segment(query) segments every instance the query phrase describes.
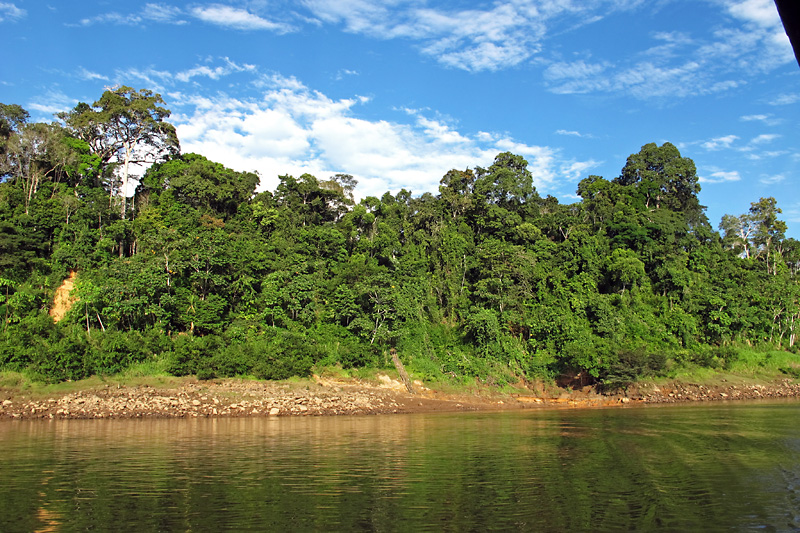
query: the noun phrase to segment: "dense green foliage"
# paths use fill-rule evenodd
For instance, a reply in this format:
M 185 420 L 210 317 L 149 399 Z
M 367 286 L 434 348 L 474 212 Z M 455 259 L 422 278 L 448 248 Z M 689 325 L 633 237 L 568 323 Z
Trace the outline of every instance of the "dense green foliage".
M 441 180 L 438 194 L 415 196 L 406 190 L 353 202 L 353 177 L 282 176 L 276 191 L 254 194 L 260 179 L 255 173 L 236 172 L 197 154 L 180 154 L 159 95 L 123 87 L 61 116 L 62 124 L 29 123 L 24 108 L 0 104 L 0 315 L 0 367 L 28 371 L 48 380 L 76 379 L 98 373 L 114 373 L 133 363 L 161 357 L 172 373 L 205 377 L 249 374 L 270 379 L 309 374 L 315 365 L 382 366 L 390 346 L 421 376 L 470 376 L 499 381 L 572 374 L 614 385 L 682 363 L 724 367 L 734 345 L 756 345 L 793 349 L 800 315 L 800 244 L 787 237 L 774 198 L 760 198 L 746 215 L 724 217 L 718 234 L 709 224 L 696 195 L 700 192 L 694 164 L 670 144 L 648 144 L 630 157 L 615 180 L 591 175 L 579 183 L 580 202 L 567 205 L 537 194 L 523 157 L 500 153 L 490 167 L 448 171 Z M 76 303 L 57 325 L 48 315 L 55 290 L 71 270 L 77 272 Z M 129 164 L 140 153 L 156 159 L 130 198 L 124 198 Z

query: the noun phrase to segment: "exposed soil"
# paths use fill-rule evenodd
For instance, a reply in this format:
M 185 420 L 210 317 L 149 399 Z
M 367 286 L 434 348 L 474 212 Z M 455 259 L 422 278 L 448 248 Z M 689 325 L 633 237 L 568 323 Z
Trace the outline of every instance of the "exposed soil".
M 71 271 L 69 277 L 65 279 L 56 291 L 53 303 L 49 312 L 49 314 L 56 323 L 63 319 L 67 312 L 69 311 L 76 300 L 70 296 L 74 286 L 77 275 L 75 271 Z
M 687 383 L 641 384 L 620 394 L 601 395 L 589 386 L 575 392 L 555 388 L 546 394 L 501 394 L 488 388 L 476 393 L 450 393 L 428 389 L 418 382 L 414 386 L 416 394 L 409 394 L 401 382 L 381 375 L 377 383 L 354 380 L 331 380 L 318 377 L 305 383 L 232 380 L 199 381 L 191 379 L 176 380 L 163 385 L 123 385 L 103 383 L 72 392 L 55 394 L 31 394 L 16 389 L 0 388 L 0 419 L 131 418 L 157 417 L 162 418 L 270 416 L 309 416 L 441 412 L 492 410 L 628 406 L 640 404 L 800 397 L 800 385 L 787 379 L 768 383 L 724 382 L 711 386 Z

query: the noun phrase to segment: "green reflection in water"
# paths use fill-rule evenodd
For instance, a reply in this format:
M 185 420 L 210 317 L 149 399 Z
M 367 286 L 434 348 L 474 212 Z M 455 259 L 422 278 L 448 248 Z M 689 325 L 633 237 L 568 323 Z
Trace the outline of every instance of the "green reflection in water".
M 147 530 L 151 531 L 290 530 L 467 531 L 512 530 L 547 531 L 749 529 L 786 530 L 799 527 L 797 492 L 800 481 L 800 431 L 796 426 L 800 403 L 775 403 L 624 409 L 335 418 L 12 422 L 0 424 L 0 475 L 0 531 Z

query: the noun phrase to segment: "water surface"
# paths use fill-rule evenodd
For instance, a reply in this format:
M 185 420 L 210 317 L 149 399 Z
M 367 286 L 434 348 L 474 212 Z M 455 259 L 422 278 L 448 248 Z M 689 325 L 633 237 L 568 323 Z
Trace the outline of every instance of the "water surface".
M 12 421 L 0 423 L 0 531 L 67 531 L 100 530 L 129 531 L 488 531 L 749 530 L 786 531 L 800 528 L 800 402 L 638 408 L 348 417 L 160 420 Z

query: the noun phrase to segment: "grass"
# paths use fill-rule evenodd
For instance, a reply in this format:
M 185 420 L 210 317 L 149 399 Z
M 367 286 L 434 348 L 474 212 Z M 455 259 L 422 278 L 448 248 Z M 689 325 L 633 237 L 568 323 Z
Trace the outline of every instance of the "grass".
M 674 367 L 666 377 L 646 381 L 665 382 L 675 380 L 685 382 L 710 385 L 725 382 L 745 381 L 751 383 L 765 383 L 787 378 L 794 379 L 800 379 L 800 355 L 785 351 L 768 349 L 741 348 L 732 351 L 730 355 L 721 363 L 721 368 L 711 368 L 690 363 Z
M 785 351 L 744 347 L 726 350 L 724 354 L 714 359 L 715 369 L 692 361 L 672 365 L 667 375 L 656 379 L 648 378 L 643 381 L 658 383 L 674 381 L 699 384 L 716 385 L 726 382 L 768 383 L 787 378 L 800 381 L 800 355 Z M 195 377 L 174 377 L 167 372 L 169 361 L 164 358 L 155 358 L 133 365 L 114 376 L 94 376 L 80 381 L 48 384 L 36 380 L 36 376 L 27 372 L 0 371 L 0 388 L 24 395 L 37 396 L 51 396 L 114 386 L 122 387 L 153 386 L 164 388 L 176 388 Z M 449 394 L 472 395 L 529 393 L 533 390 L 544 395 L 552 395 L 554 384 L 546 379 L 537 379 L 527 385 L 511 369 L 495 362 L 486 363 L 480 378 L 463 374 L 459 375 L 443 372 L 432 364 L 420 364 L 420 360 L 413 360 L 407 366 L 411 379 L 424 381 L 426 386 Z M 334 380 L 354 380 L 377 383 L 379 374 L 385 374 L 397 380 L 401 379 L 394 368 L 376 367 L 344 368 L 338 363 L 318 365 L 314 369 L 315 375 Z M 291 378 L 285 382 L 301 386 L 309 383 L 309 378 Z M 251 376 L 240 376 L 235 379 L 256 379 Z

